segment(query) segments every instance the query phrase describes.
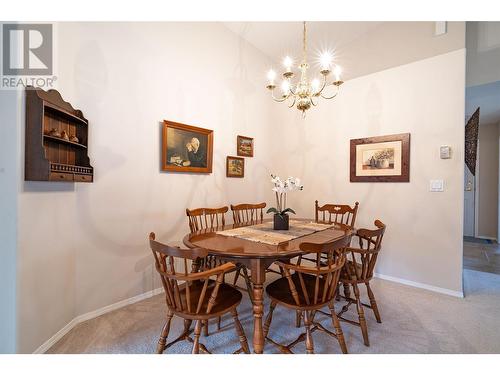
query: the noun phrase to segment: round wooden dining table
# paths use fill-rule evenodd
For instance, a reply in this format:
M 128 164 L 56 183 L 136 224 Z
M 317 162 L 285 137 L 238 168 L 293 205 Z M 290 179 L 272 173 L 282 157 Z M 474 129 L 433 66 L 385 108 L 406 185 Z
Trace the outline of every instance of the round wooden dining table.
M 279 259 L 289 259 L 302 254 L 300 244 L 305 242 L 320 243 L 343 238 L 352 232 L 348 227 L 339 225 L 274 245 L 231 236 L 226 236 L 216 232 L 259 224 L 259 223 L 248 223 L 244 225 L 227 225 L 223 227 L 200 231 L 188 234 L 183 239 L 184 244 L 190 248 L 200 247 L 208 250 L 209 254 L 247 267 L 250 271 L 251 282 L 252 286 L 254 326 L 253 337 L 253 348 L 255 353 L 259 354 L 263 353 L 265 338 L 263 334 L 263 326 L 262 321 L 264 311 L 263 302 L 263 286 L 266 280 L 266 271 L 272 263 Z M 312 222 L 312 219 L 293 219 L 305 222 Z M 272 220 L 263 220 L 264 223 Z

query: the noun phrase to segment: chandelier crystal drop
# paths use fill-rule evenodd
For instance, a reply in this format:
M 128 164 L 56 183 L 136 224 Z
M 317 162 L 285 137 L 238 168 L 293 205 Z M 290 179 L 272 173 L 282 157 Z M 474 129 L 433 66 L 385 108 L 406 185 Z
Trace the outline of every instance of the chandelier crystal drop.
M 306 111 L 317 104 L 316 100 L 320 97 L 326 99 L 332 99 L 337 96 L 340 86 L 344 83 L 341 79 L 341 70 L 340 66 L 331 64 L 333 56 L 328 52 L 324 52 L 320 57 L 320 60 L 322 80 L 315 78 L 309 81 L 308 74 L 309 65 L 307 59 L 306 23 L 304 20 L 303 25 L 303 56 L 302 61 L 298 67 L 300 71 L 300 81 L 293 83 L 292 81 L 294 74 L 292 70 L 293 66 L 293 60 L 288 56 L 284 57 L 283 64 L 286 71 L 282 74 L 283 80 L 280 86 L 281 92 L 281 96 L 275 96 L 276 83 L 275 85 L 276 74 L 272 69 L 267 73 L 268 83 L 267 87 L 271 92 L 272 99 L 278 102 L 284 102 L 291 98 L 290 108 L 294 106 L 302 112 L 303 117 L 305 117 Z M 325 94 L 325 88 L 334 86 L 335 92 L 329 96 Z M 328 78 L 332 71 L 333 67 L 334 80 L 330 82 Z

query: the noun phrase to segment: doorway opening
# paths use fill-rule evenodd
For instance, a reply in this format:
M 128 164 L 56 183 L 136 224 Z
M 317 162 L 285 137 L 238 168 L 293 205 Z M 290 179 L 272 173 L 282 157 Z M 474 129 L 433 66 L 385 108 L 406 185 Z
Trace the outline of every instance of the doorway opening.
M 466 22 L 466 44 L 467 52 L 466 69 L 467 73 L 466 102 L 466 117 L 464 175 L 464 217 L 463 230 L 464 236 L 463 261 L 464 269 L 500 274 L 500 247 L 499 243 L 500 228 L 499 191 L 500 165 L 500 67 L 496 62 L 500 58 L 500 22 Z

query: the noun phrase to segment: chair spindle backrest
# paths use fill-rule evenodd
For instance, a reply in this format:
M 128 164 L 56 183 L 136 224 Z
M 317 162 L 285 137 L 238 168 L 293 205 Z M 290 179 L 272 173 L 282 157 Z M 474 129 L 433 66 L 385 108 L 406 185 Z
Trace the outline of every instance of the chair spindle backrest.
M 225 227 L 225 213 L 228 212 L 228 208 L 229 207 L 225 206 L 220 208 L 208 208 L 186 209 L 186 213 L 188 217 L 189 225 L 191 233 L 193 233 L 202 230 L 214 230 Z
M 234 224 L 253 223 L 262 223 L 263 219 L 263 210 L 266 206 L 265 202 L 257 204 L 244 204 L 232 205 L 230 206 L 233 214 L 233 218 Z
M 309 306 L 324 305 L 330 302 L 335 296 L 340 275 L 341 270 L 344 265 L 346 258 L 346 251 L 351 239 L 351 233 L 343 238 L 319 244 L 315 243 L 302 243 L 299 248 L 305 253 L 311 255 L 315 259 L 307 258 L 309 263 L 303 266 L 301 257 L 292 259 L 289 263 L 277 262 L 288 282 L 291 294 L 296 304 Z M 306 274 L 309 278 L 314 277 L 314 288 L 308 288 L 305 280 Z
M 354 227 L 359 203 L 355 202 L 354 208 L 348 205 L 340 204 L 326 204 L 320 207 L 317 200 L 315 202 L 315 216 L 316 222 L 342 224 L 346 225 L 352 228 Z
M 359 243 L 359 248 L 348 248 L 347 255 L 348 265 L 345 269 L 351 279 L 355 278 L 358 280 L 367 280 L 372 279 L 377 257 L 381 249 L 382 241 L 386 227 L 386 225 L 379 220 L 375 220 L 374 225 L 378 228 L 373 230 L 369 229 L 358 229 L 355 237 L 358 237 Z M 356 262 L 361 266 L 359 268 L 354 266 Z
M 208 255 L 208 251 L 202 248 L 184 249 L 169 246 L 155 241 L 155 233 L 150 233 L 149 237 L 150 247 L 153 253 L 155 261 L 155 266 L 160 276 L 165 291 L 167 306 L 173 311 L 190 314 L 208 314 L 214 306 L 218 291 L 223 279 L 224 273 L 234 267 L 231 263 L 227 263 L 214 269 L 202 272 L 197 272 L 189 264 L 189 260 L 194 261 L 197 259 L 204 258 Z M 217 276 L 210 298 L 206 294 L 211 276 Z M 197 289 L 201 288 L 201 294 L 193 293 L 194 284 L 197 284 Z M 176 258 L 181 265 L 180 270 L 176 268 Z M 205 298 L 209 298 L 207 306 L 203 309 Z

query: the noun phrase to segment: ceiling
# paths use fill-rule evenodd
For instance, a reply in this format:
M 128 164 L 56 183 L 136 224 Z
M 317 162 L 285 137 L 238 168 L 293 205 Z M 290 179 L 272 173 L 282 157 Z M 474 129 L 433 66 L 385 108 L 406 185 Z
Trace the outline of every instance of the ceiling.
M 302 44 L 302 22 L 225 22 L 224 25 L 260 50 L 266 55 L 275 63 L 280 63 L 285 55 L 289 55 L 296 61 L 301 58 Z M 307 36 L 308 52 L 311 59 L 322 50 L 329 50 L 333 51 L 337 48 L 340 48 L 362 36 L 383 23 L 384 22 L 353 22 L 311 22 L 307 23 Z
M 319 74 L 319 55 L 326 50 L 333 55 L 334 62 L 342 67 L 342 79 L 347 80 L 420 60 L 464 48 L 465 22 L 448 22 L 446 34 L 435 37 L 435 22 L 430 21 L 406 22 L 359 22 L 355 21 L 343 22 L 307 22 L 308 63 L 313 67 L 310 73 Z M 278 73 L 282 71 L 282 59 L 288 55 L 294 60 L 294 72 L 302 58 L 302 22 L 226 22 L 222 24 L 240 37 L 242 43 L 247 43 L 255 47 L 268 57 L 270 67 Z
M 466 88 L 466 118 L 468 119 L 479 106 L 480 108 L 480 124 L 484 125 L 500 123 L 500 81 Z

